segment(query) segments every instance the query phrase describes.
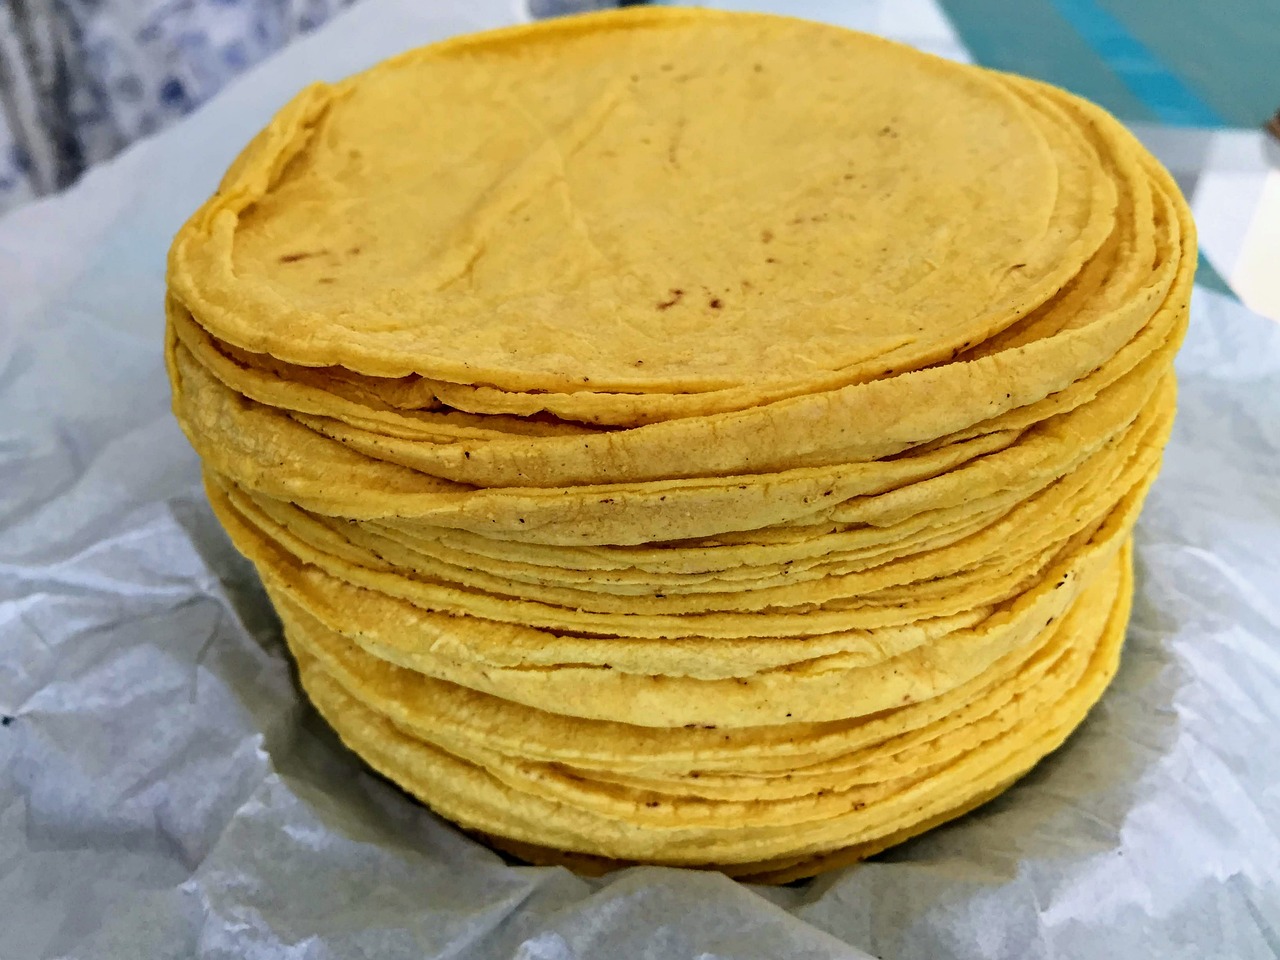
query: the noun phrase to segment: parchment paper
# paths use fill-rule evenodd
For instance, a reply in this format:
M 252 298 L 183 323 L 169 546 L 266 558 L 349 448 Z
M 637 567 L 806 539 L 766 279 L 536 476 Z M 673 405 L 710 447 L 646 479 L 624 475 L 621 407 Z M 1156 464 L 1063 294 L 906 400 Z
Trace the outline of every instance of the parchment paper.
M 508 4 L 371 0 L 228 89 L 195 116 L 89 175 L 73 192 L 18 211 L 0 223 L 0 925 L 0 958 L 141 958 L 866 958 L 1271 958 L 1280 954 L 1280 328 L 1225 298 L 1199 290 L 1181 366 L 1181 411 L 1165 468 L 1138 529 L 1139 595 L 1120 676 L 1083 728 L 1014 790 L 978 812 L 863 865 L 783 889 L 747 888 L 716 874 L 639 867 L 591 882 L 557 869 L 511 867 L 363 768 L 301 701 L 272 616 L 250 567 L 231 550 L 200 493 L 196 459 L 170 416 L 161 360 L 163 261 L 172 232 L 213 186 L 235 151 L 305 79 L 340 76 L 410 45 L 515 19 Z

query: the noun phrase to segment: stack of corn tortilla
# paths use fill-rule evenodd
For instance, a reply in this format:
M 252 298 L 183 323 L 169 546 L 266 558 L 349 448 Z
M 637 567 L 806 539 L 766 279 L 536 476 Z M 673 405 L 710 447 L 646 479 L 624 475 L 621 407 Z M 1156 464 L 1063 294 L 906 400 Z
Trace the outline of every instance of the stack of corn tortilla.
M 953 64 L 859 33 L 783 18 L 662 9 L 630 10 L 472 36 L 411 52 L 342 83 L 307 88 L 253 140 L 175 241 L 170 256 L 167 353 L 177 416 L 203 461 L 210 500 L 235 544 L 255 563 L 280 616 L 309 698 L 355 752 L 433 809 L 516 856 L 593 871 L 632 861 L 715 868 L 755 881 L 786 881 L 866 856 L 969 810 L 1009 786 L 1078 726 L 1115 671 L 1132 595 L 1129 539 L 1175 413 L 1172 361 L 1184 330 L 1196 249 L 1188 210 L 1167 174 L 1107 113 L 1039 82 Z

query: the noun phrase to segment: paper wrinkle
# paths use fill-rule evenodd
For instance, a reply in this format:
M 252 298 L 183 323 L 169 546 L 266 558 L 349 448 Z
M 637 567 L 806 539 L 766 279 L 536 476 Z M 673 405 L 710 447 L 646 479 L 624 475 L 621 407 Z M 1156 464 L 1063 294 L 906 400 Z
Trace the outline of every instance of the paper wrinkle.
M 444 20 L 405 0 L 372 0 L 270 63 L 178 127 L 131 150 L 69 192 L 0 220 L 0 715 L 0 854 L 0 958 L 283 957 L 762 958 L 1269 958 L 1280 956 L 1280 396 L 1280 329 L 1219 295 L 1198 291 L 1180 369 L 1180 411 L 1164 469 L 1137 530 L 1138 597 L 1118 679 L 1080 731 L 1009 793 L 969 816 L 861 865 L 788 888 L 748 888 L 714 874 L 642 867 L 587 881 L 561 869 L 512 866 L 420 807 L 353 758 L 302 700 L 260 584 L 212 519 L 199 483 L 198 463 L 172 419 L 161 357 L 164 251 L 181 220 L 209 192 L 234 151 L 306 78 L 343 75 L 412 42 L 506 20 L 506 3 L 476 4 Z

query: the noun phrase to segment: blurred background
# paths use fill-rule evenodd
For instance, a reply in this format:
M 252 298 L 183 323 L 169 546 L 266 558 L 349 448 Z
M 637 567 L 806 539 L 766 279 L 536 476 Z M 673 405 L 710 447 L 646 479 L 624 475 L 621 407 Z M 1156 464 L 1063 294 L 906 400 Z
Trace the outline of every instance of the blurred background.
M 1264 127 L 1280 106 L 1280 0 L 884 0 L 723 0 L 703 5 L 794 14 L 890 36 L 941 55 L 1026 74 L 1066 87 L 1101 104 L 1127 122 L 1176 175 L 1197 214 L 1205 255 L 1200 282 L 1238 294 L 1254 309 L 1280 319 L 1280 137 L 1269 137 Z M 231 79 L 307 33 L 323 28 L 356 0 L 0 0 L 0 213 L 74 183 L 86 170 L 111 158 L 131 143 L 169 125 L 215 95 Z M 512 0 L 513 19 L 557 16 L 614 5 L 606 0 Z

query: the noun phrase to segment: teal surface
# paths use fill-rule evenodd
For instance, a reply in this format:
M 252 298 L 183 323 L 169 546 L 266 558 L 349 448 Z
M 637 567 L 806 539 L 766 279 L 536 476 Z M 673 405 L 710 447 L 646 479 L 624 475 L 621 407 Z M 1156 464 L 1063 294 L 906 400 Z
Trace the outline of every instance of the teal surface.
M 1232 297 L 1236 297 L 1235 293 L 1203 254 L 1199 254 L 1195 279 L 1196 284 Z
M 1259 126 L 1280 106 L 1280 0 L 1004 0 L 939 0 L 977 62 L 1043 79 L 1091 98 L 1125 120 L 1208 126 Z
M 1066 88 L 1102 105 L 1127 120 L 1156 121 L 1155 112 L 1124 84 L 1099 51 L 1095 50 L 1047 0 L 942 0 L 941 4 L 975 61 L 984 65 L 1038 78 Z

